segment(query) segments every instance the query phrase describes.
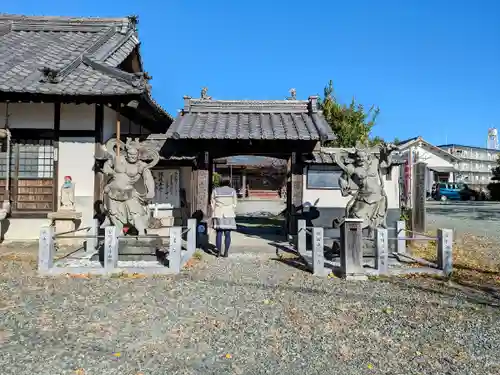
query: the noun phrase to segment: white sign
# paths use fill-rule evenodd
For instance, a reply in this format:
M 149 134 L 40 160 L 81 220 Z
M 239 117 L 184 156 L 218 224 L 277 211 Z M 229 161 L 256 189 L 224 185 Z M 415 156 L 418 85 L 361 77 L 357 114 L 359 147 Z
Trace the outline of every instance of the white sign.
M 180 174 L 178 169 L 167 169 L 163 170 L 157 169 L 152 171 L 153 176 L 155 183 L 155 196 L 152 203 L 166 204 L 165 203 L 171 204 L 175 208 L 180 208 Z

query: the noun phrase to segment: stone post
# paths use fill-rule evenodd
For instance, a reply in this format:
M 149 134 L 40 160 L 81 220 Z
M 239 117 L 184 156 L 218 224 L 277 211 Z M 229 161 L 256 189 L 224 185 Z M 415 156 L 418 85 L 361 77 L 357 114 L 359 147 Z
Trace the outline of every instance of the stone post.
M 427 165 L 422 162 L 416 163 L 414 184 L 413 193 L 412 218 L 412 231 L 423 233 L 425 233 L 426 229 L 426 200 L 427 202 L 426 191 Z
M 92 224 L 87 234 L 88 236 L 86 240 L 86 246 L 85 250 L 88 252 L 93 252 L 98 246 L 97 247 L 98 241 L 98 236 L 99 224 L 97 219 L 93 219 Z
M 297 250 L 300 255 L 304 256 L 306 253 L 307 249 L 306 245 L 307 241 L 307 236 L 306 221 L 302 219 L 301 219 L 299 220 L 298 221 L 297 242 Z
M 378 271 L 379 275 L 384 275 L 388 274 L 388 233 L 387 229 L 383 228 L 375 228 L 375 251 L 376 255 L 375 260 L 375 267 Z
M 42 273 L 49 272 L 53 266 L 54 258 L 54 226 L 45 226 L 41 227 L 39 241 L 38 264 L 38 271 Z
M 168 259 L 168 265 L 171 270 L 175 273 L 180 273 L 181 268 L 182 246 L 182 227 L 172 227 L 170 231 L 170 243 Z
M 197 227 L 197 220 L 192 218 L 187 220 L 187 226 L 188 230 L 187 235 L 187 251 L 190 256 L 192 256 L 196 250 Z
M 396 252 L 399 254 L 405 255 L 406 253 L 406 225 L 405 221 L 397 221 L 396 226 L 396 235 L 397 239 L 396 246 Z
M 362 219 L 356 219 L 346 218 L 341 227 L 341 246 L 340 253 L 341 273 L 342 277 L 348 280 L 366 280 L 367 278 L 363 268 L 363 258 Z
M 453 230 L 449 229 L 438 229 L 437 256 L 437 264 L 439 269 L 442 270 L 445 276 L 450 276 L 452 272 L 453 268 L 452 250 L 453 242 Z
M 324 268 L 324 229 L 321 227 L 313 227 L 313 248 L 312 255 L 313 275 L 318 276 L 324 276 L 325 273 Z
M 104 267 L 107 272 L 113 271 L 118 265 L 118 245 L 117 230 L 115 226 L 109 226 L 105 228 L 104 251 Z

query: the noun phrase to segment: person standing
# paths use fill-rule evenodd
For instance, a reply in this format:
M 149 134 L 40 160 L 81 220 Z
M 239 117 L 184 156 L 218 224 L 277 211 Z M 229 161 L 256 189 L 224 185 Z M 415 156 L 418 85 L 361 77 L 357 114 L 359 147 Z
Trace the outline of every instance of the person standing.
M 235 211 L 237 204 L 237 193 L 230 185 L 229 180 L 223 180 L 220 187 L 215 188 L 212 192 L 211 200 L 212 216 L 212 222 L 213 228 L 216 232 L 216 247 L 219 255 L 226 257 L 228 256 L 229 249 L 231 242 L 231 231 L 237 229 L 235 217 L 236 217 Z M 224 235 L 224 253 L 222 253 L 222 238 Z

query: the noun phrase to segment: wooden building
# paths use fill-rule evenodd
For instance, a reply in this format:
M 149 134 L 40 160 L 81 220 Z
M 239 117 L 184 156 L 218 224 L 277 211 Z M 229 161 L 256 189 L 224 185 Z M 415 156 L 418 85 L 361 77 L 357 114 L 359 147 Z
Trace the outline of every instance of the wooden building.
M 286 160 L 271 157 L 257 156 L 233 156 L 231 157 L 218 159 L 214 160 L 214 171 L 220 174 L 222 178 L 231 181 L 231 186 L 237 190 L 242 198 L 280 199 L 285 196 L 283 190 L 286 189 L 286 175 L 287 165 Z
M 212 186 L 213 160 L 236 155 L 271 156 L 284 161 L 287 166 L 287 195 L 288 226 L 290 233 L 294 233 L 296 221 L 295 213 L 302 204 L 303 194 L 303 155 L 309 154 L 314 150 L 320 148 L 322 142 L 336 138 L 318 108 L 317 97 L 312 96 L 307 100 L 279 100 L 275 101 L 241 100 L 214 100 L 208 97 L 204 88 L 200 99 L 185 97 L 183 109 L 165 134 L 153 134 L 148 137 L 161 144 L 162 154 L 167 159 L 174 155 L 185 155 L 194 153 L 195 161 L 192 171 L 191 184 L 187 196 L 190 211 L 198 217 L 209 218 L 208 205 Z
M 10 145 L 4 138 L 0 152 L 0 177 L 5 199 L 11 201 L 11 214 L 2 224 L 2 238 L 13 240 L 32 239 L 37 238 L 41 226 L 47 222 L 47 214 L 58 209 L 59 188 L 65 175 L 71 176 L 75 184 L 77 210 L 83 213 L 83 224 L 89 223 L 93 216 L 94 204 L 102 195 L 102 178 L 93 171 L 95 148 L 115 135 L 118 126 L 121 138 L 128 135 L 145 136 L 152 132 L 164 132 L 173 120 L 151 97 L 148 74 L 144 70 L 139 48 L 136 18 L 93 18 L 35 17 L 0 15 L 0 119 L 11 134 Z

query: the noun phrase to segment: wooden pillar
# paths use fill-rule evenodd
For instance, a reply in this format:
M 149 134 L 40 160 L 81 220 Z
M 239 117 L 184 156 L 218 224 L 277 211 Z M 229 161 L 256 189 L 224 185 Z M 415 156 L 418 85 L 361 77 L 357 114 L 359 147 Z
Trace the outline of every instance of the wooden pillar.
M 196 169 L 193 169 L 192 176 L 193 185 L 192 194 L 192 216 L 199 221 L 208 219 L 208 208 L 210 184 L 209 178 L 210 174 L 210 157 L 208 152 L 203 152 L 198 159 Z
M 101 154 L 101 147 L 103 143 L 104 111 L 104 106 L 101 104 L 96 104 L 95 107 L 95 154 Z M 94 203 L 103 200 L 103 194 L 104 182 L 103 173 L 96 171 L 94 177 Z
M 299 209 L 302 205 L 303 193 L 303 163 L 302 165 L 300 154 L 293 152 L 290 161 L 290 177 L 287 192 L 287 203 L 290 210 L 288 230 L 289 228 L 289 234 L 293 235 L 297 233 L 297 221 L 300 217 Z

